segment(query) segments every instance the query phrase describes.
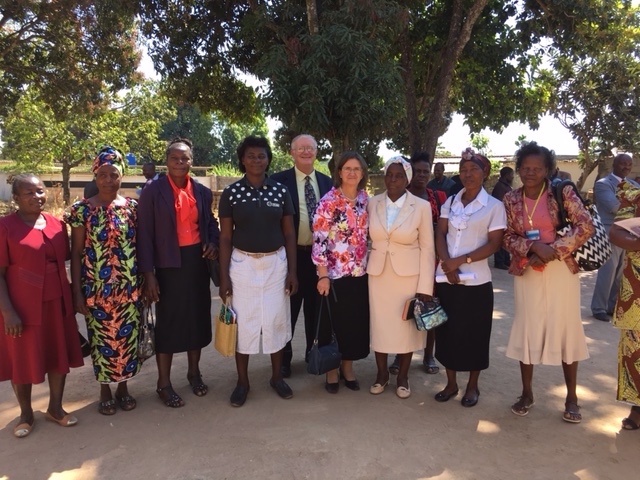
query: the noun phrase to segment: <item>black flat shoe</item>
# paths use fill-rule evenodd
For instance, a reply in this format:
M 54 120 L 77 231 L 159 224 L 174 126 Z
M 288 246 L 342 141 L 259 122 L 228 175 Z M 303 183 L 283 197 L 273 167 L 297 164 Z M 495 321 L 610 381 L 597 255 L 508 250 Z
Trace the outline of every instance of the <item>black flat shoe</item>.
M 235 407 L 239 407 L 243 406 L 246 401 L 249 391 L 249 387 L 244 386 L 240 385 L 237 385 L 230 397 L 230 401 L 231 405 Z
M 437 393 L 434 397 L 436 401 L 441 402 L 446 402 L 457 395 L 459 393 L 459 389 L 457 389 L 453 392 L 448 393 L 445 389 Z
M 360 389 L 359 381 L 357 379 L 353 380 L 348 380 L 344 379 L 344 383 L 347 388 L 354 391 L 359 391 Z
M 279 380 L 279 381 L 274 383 L 271 381 L 269 382 L 271 387 L 275 390 L 280 397 L 284 399 L 289 399 L 293 397 L 293 392 L 289 385 L 283 380 Z
M 461 400 L 461 404 L 463 407 L 467 407 L 469 408 L 475 406 L 478 402 L 480 393 L 479 390 L 476 390 L 476 396 L 474 397 L 469 397 L 465 394 Z
M 339 384 L 338 382 L 334 383 L 331 383 L 325 382 L 325 389 L 328 393 L 333 394 L 337 394 L 339 390 Z

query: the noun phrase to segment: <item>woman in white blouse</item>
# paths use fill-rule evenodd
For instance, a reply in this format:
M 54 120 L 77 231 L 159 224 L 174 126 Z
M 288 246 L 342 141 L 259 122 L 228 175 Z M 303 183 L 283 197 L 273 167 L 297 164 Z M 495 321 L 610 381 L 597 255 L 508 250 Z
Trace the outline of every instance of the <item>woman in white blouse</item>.
M 492 324 L 493 302 L 493 291 L 490 271 L 487 259 L 500 248 L 506 223 L 505 209 L 502 203 L 489 195 L 482 186 L 490 171 L 490 163 L 487 158 L 468 149 L 463 153 L 459 169 L 464 188 L 457 195 L 450 197 L 443 206 L 436 230 L 436 247 L 440 262 L 436 272 L 437 294 L 449 320 L 436 330 L 436 357 L 446 368 L 447 384 L 443 390 L 435 395 L 436 401 L 445 402 L 458 394 L 457 371 L 470 371 L 469 378 L 461 404 L 466 407 L 476 406 L 480 394 L 478 383 L 480 372 L 489 367 L 489 344 Z

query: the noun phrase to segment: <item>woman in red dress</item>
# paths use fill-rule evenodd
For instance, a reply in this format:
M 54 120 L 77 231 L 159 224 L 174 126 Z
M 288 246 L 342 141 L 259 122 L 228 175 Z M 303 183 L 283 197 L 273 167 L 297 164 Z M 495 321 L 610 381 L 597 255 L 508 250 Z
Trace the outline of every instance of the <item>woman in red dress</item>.
M 50 396 L 45 418 L 65 427 L 76 425 L 77 418 L 67 413 L 61 406 L 66 376 L 71 367 L 83 366 L 78 332 L 65 265 L 70 253 L 67 230 L 61 221 L 42 211 L 47 197 L 42 182 L 32 174 L 23 174 L 15 177 L 12 187 L 13 198 L 19 207 L 16 212 L 0 219 L 0 318 L 4 331 L 0 331 L 0 381 L 10 380 L 20 406 L 21 416 L 12 433 L 19 438 L 26 437 L 33 430 L 34 418 L 31 402 L 32 385 L 44 382 L 45 374 L 48 378 Z

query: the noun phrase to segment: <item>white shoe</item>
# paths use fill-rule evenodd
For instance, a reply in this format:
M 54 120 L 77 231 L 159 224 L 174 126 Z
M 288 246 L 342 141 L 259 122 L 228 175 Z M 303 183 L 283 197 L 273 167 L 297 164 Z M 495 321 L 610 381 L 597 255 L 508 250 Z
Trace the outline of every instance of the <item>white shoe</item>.
M 399 398 L 404 399 L 409 398 L 411 394 L 410 386 L 406 387 L 402 386 L 398 386 L 396 390 L 396 394 Z
M 370 387 L 370 393 L 374 395 L 378 395 L 384 392 L 385 388 L 389 384 L 389 380 L 387 380 L 384 384 L 376 383 Z

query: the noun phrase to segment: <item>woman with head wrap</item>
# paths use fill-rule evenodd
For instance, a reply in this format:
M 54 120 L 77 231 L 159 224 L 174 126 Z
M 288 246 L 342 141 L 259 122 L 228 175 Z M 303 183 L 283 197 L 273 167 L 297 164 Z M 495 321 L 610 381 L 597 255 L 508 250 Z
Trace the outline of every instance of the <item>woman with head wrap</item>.
M 137 354 L 141 304 L 140 295 L 140 282 L 137 274 L 136 245 L 137 201 L 118 195 L 125 166 L 121 153 L 112 147 L 104 147 L 96 157 L 92 168 L 99 194 L 74 203 L 65 219 L 72 227 L 71 250 L 71 270 L 74 303 L 77 312 L 85 315 L 95 376 L 101 387 L 98 411 L 104 415 L 116 414 L 116 403 L 124 412 L 136 408 L 136 401 L 128 392 L 127 381 L 138 373 L 141 365 Z M 117 384 L 114 400 L 110 386 L 113 382 Z
M 435 253 L 431 206 L 428 202 L 408 192 L 407 188 L 412 178 L 412 165 L 401 157 L 394 157 L 387 161 L 384 168 L 386 192 L 372 198 L 368 204 L 369 234 L 372 241 L 372 248 L 368 262 L 371 346 L 375 352 L 377 368 L 376 382 L 369 388 L 371 394 L 381 394 L 389 383 L 389 372 L 387 368 L 388 353 L 399 353 L 399 372 L 397 377 L 396 396 L 407 399 L 411 394 L 408 378 L 408 372 L 413 352 L 424 347 L 426 339 L 426 332 L 417 331 L 414 321 L 404 321 L 402 317 L 404 306 L 407 300 L 417 297 L 424 301 L 430 300 L 433 292 L 435 261 Z
M 436 357 L 446 368 L 447 384 L 443 390 L 435 395 L 436 401 L 445 402 L 458 394 L 457 371 L 470 371 L 469 378 L 461 404 L 465 407 L 476 406 L 479 396 L 478 381 L 481 370 L 489 367 L 489 344 L 492 324 L 493 302 L 493 290 L 487 258 L 500 248 L 506 223 L 506 218 L 503 204 L 488 194 L 482 186 L 490 171 L 489 159 L 467 148 L 463 153 L 459 168 L 461 181 L 464 187 L 458 194 L 449 198 L 443 206 L 436 230 L 436 246 L 440 263 L 436 272 L 438 282 L 437 291 L 442 307 L 446 311 L 449 320 L 437 328 Z

